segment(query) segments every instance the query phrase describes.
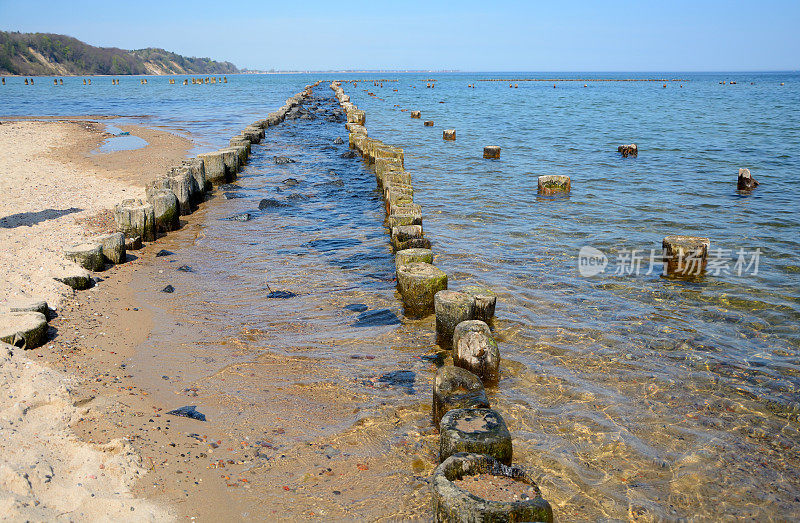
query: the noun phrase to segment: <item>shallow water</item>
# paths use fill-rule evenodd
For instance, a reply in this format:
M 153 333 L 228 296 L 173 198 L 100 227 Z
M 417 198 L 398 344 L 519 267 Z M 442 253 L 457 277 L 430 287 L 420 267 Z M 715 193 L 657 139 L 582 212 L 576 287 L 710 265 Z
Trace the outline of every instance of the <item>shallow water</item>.
M 103 154 L 122 151 L 129 151 L 143 148 L 149 145 L 147 141 L 137 136 L 132 135 L 111 124 L 106 124 L 104 130 L 112 135 L 105 139 L 101 145 L 91 152 L 94 154 Z
M 500 293 L 495 329 L 503 358 L 501 383 L 490 396 L 515 435 L 515 460 L 537 470 L 539 484 L 560 518 L 782 518 L 800 512 L 799 398 L 800 189 L 800 75 L 738 74 L 648 76 L 684 79 L 676 82 L 584 82 L 520 82 L 514 90 L 505 82 L 479 82 L 480 75 L 437 75 L 436 89 L 425 88 L 427 75 L 378 75 L 402 81 L 344 86 L 357 105 L 366 110 L 369 135 L 403 147 L 438 265 L 449 273 L 452 289 L 475 281 L 492 286 Z M 163 383 L 165 397 L 186 384 L 199 384 L 199 409 L 246 436 L 269 424 L 272 397 L 258 391 L 259 376 L 270 376 L 270 355 L 319 358 L 329 371 L 308 379 L 350 393 L 357 413 L 337 412 L 330 424 L 312 427 L 297 420 L 296 441 L 351 438 L 354 427 L 396 409 L 397 424 L 377 423 L 362 444 L 365 453 L 381 457 L 395 474 L 410 474 L 409 460 L 436 458 L 425 431 L 434 366 L 418 357 L 434 350 L 433 320 L 405 321 L 393 286 L 393 265 L 373 176 L 360 161 L 338 158 L 347 147 L 331 145 L 336 135 L 347 139 L 343 124 L 319 120 L 290 122 L 270 130 L 236 185 L 203 206 L 198 224 L 175 234 L 176 255 L 161 259 L 164 280 L 139 282 L 143 299 L 164 313 L 133 367 L 153 384 L 167 368 L 176 382 Z M 141 84 L 133 77 L 114 90 L 110 82 L 89 99 L 78 82 L 68 90 L 37 82 L 34 91 L 4 91 L 3 114 L 81 114 L 150 115 L 145 121 L 197 133 L 207 146 L 219 146 L 246 124 L 278 107 L 312 77 L 287 75 L 229 77 L 229 84 L 196 86 Z M 732 271 L 687 283 L 647 273 L 649 252 L 669 233 L 708 236 Z M 577 268 L 578 250 L 588 244 L 608 254 L 609 266 L 602 275 L 582 277 Z M 573 179 L 569 198 L 537 198 L 536 176 L 563 173 Z M 409 482 L 398 517 L 425 514 L 424 486 Z M 642 274 L 612 274 L 624 249 L 645 252 Z M 758 274 L 735 275 L 736 250 L 760 250 Z M 737 168 L 747 166 L 762 185 L 749 195 L 736 194 Z M 384 441 L 412 440 L 419 450 L 404 457 L 384 445 Z M 504 147 L 499 161 L 482 160 L 482 147 L 490 144 Z M 616 145 L 638 143 L 639 158 L 621 159 Z M 413 386 L 401 374 L 380 382 L 383 374 L 401 370 L 414 371 Z M 318 420 L 314 404 L 288 403 Z M 272 155 L 295 157 L 297 164 L 274 165 Z M 456 142 L 442 142 L 441 131 L 456 128 Z M 422 110 L 422 120 L 413 120 L 402 109 Z M 265 297 L 280 290 L 296 294 L 286 299 Z M 245 223 L 225 219 L 246 212 L 252 217 Z M 158 292 L 169 282 L 177 291 L 168 297 Z M 280 204 L 259 211 L 263 197 Z M 511 72 L 483 77 L 532 77 Z M 359 505 L 350 515 L 375 514 Z M 193 273 L 169 270 L 191 264 Z M 325 82 L 316 94 L 331 95 Z

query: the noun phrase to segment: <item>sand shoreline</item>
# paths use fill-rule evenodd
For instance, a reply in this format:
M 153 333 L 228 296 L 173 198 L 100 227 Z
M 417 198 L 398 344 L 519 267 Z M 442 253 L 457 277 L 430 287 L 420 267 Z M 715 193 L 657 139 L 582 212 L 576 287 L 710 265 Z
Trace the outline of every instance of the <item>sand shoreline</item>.
M 324 360 L 273 353 L 252 353 L 252 361 L 228 365 L 209 378 L 193 384 L 170 369 L 153 368 L 129 370 L 130 362 L 142 358 L 141 347 L 155 325 L 173 312 L 170 295 L 158 292 L 172 276 L 181 248 L 203 234 L 203 223 L 210 208 L 208 201 L 191 215 L 181 217 L 181 229 L 133 252 L 128 261 L 98 274 L 104 281 L 90 290 L 59 298 L 58 316 L 49 323 L 56 336 L 36 350 L 17 355 L 42 372 L 53 370 L 69 383 L 70 396 L 83 410 L 69 424 L 69 433 L 78 446 L 103 449 L 125 440 L 137 462 L 137 475 L 130 480 L 130 491 L 142 505 L 159 509 L 151 519 L 192 518 L 199 520 L 244 520 L 259 517 L 348 520 L 387 517 L 415 520 L 427 505 L 426 464 L 433 456 L 417 457 L 433 451 L 433 444 L 421 448 L 409 438 L 381 440 L 366 453 L 362 440 L 395 430 L 398 419 L 395 407 L 382 403 L 368 412 L 351 409 L 352 401 L 367 403 L 371 395 Z M 226 404 L 215 383 L 224 388 L 227 377 L 245 372 L 270 399 L 269 406 L 252 406 L 257 413 L 241 427 L 225 424 L 242 407 Z M 423 438 L 430 438 L 426 405 L 418 405 L 404 413 L 405 427 L 415 433 L 422 427 Z M 82 169 L 108 165 L 109 154 L 101 159 L 52 154 L 76 176 Z M 164 414 L 171 409 L 196 402 L 209 415 L 208 423 Z M 124 167 L 115 172 L 108 168 L 103 181 L 139 191 L 134 171 L 126 181 Z M 152 152 L 147 149 L 117 153 L 121 158 Z M 176 319 L 176 325 L 191 329 L 192 318 Z M 155 257 L 160 248 L 174 251 L 176 256 Z M 103 228 L 101 221 L 73 227 Z M 399 445 L 413 449 L 412 455 L 397 451 Z M 84 152 L 93 150 L 97 143 L 83 143 Z M 408 467 L 408 459 L 414 463 L 408 473 L 396 473 Z M 147 168 L 149 179 L 159 168 Z M 333 433 L 323 429 L 332 425 L 338 427 Z
M 0 309 L 15 298 L 33 297 L 46 299 L 57 316 L 51 324 L 50 346 L 66 342 L 73 323 L 83 323 L 73 311 L 78 298 L 70 288 L 47 277 L 47 267 L 62 264 L 61 248 L 111 227 L 108 210 L 123 197 L 139 197 L 144 194 L 145 174 L 161 170 L 185 157 L 193 142 L 177 135 L 133 125 L 124 128 L 149 142 L 144 149 L 99 155 L 90 153 L 109 136 L 95 120 L 79 119 L 71 121 L 0 121 L 0 149 L 5 169 L 0 178 L 0 188 L 4 196 L 0 205 Z M 77 427 L 93 415 L 94 403 L 107 401 L 87 387 L 85 375 L 61 372 L 41 362 L 48 350 L 24 351 L 4 345 L 0 350 L 0 380 L 6 393 L 0 403 L 0 505 L 4 518 L 46 520 L 62 518 L 88 520 L 112 518 L 130 520 L 169 520 L 175 517 L 166 505 L 135 497 L 132 491 L 138 479 L 146 475 L 147 467 L 125 436 L 98 442 L 78 437 Z M 115 345 L 127 346 L 125 337 L 112 336 Z M 136 329 L 136 336 L 146 336 L 147 328 Z M 146 328 L 147 322 L 138 317 L 135 324 Z M 98 274 L 108 279 L 113 270 Z M 128 330 L 121 321 L 119 330 Z

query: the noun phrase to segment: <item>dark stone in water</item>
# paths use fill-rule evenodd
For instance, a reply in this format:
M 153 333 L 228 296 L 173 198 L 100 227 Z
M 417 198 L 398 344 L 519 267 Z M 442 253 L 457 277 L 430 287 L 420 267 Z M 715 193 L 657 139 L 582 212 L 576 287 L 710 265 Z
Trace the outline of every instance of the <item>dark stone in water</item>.
M 401 322 L 394 312 L 388 309 L 378 309 L 380 310 L 365 311 L 360 314 L 351 326 L 359 328 L 368 327 L 397 325 L 401 323 Z
M 343 139 L 341 137 L 337 137 L 334 141 L 333 143 L 337 145 L 340 145 L 344 143 Z
M 234 193 L 230 192 L 224 192 L 223 195 L 224 198 L 229 200 L 234 199 L 239 199 L 246 198 L 247 196 L 243 194 Z
M 288 205 L 284 202 L 276 199 L 267 198 L 260 201 L 258 206 L 259 210 L 264 210 L 268 209 L 285 207 Z
M 355 158 L 357 157 L 357 153 L 355 151 L 349 150 L 340 155 L 341 158 L 350 159 Z
M 182 265 L 184 266 L 181 266 L 176 270 L 189 273 L 194 272 L 193 268 L 192 267 L 187 265 Z
M 271 291 L 267 296 L 268 299 L 287 299 L 292 298 L 298 296 L 294 293 L 289 291 Z
M 296 161 L 287 157 L 279 156 L 275 156 L 273 157 L 275 164 L 280 164 L 278 165 L 285 164 L 296 163 Z
M 161 292 L 168 293 L 173 293 L 175 289 L 174 288 L 172 285 L 168 285 L 164 288 L 163 288 Z
M 223 191 L 232 191 L 239 190 L 242 188 L 241 187 L 235 184 L 223 184 L 219 186 L 219 189 Z
M 189 405 L 191 406 L 186 406 L 175 409 L 168 412 L 165 414 L 171 415 L 190 418 L 200 421 L 206 421 L 206 416 L 198 411 L 196 409 L 196 405 Z
M 364 304 L 349 304 L 344 307 L 345 310 L 348 310 L 354 312 L 363 312 L 368 310 L 368 306 Z
M 378 380 L 379 383 L 385 383 L 392 387 L 404 388 L 407 394 L 414 394 L 413 386 L 415 382 L 415 372 L 408 370 L 395 370 L 397 371 L 392 371 L 381 376 Z
M 310 197 L 309 196 L 302 194 L 298 193 L 294 193 L 287 196 L 287 200 L 302 200 L 307 199 Z
M 158 251 L 155 256 L 158 257 L 164 257 L 169 256 L 175 254 L 172 252 L 167 250 L 161 249 L 163 250 Z
M 301 182 L 295 178 L 288 178 L 282 181 L 282 183 L 288 186 L 292 187 L 297 185 Z
M 246 222 L 250 220 L 252 218 L 251 217 L 250 213 L 240 213 L 242 214 L 237 214 L 229 217 L 227 220 L 234 221 L 242 222 Z

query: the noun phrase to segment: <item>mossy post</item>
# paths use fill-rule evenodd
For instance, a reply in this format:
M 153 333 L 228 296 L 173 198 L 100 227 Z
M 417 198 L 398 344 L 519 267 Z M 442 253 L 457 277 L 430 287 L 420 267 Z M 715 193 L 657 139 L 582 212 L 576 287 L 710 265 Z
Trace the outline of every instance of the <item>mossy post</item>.
M 500 157 L 501 147 L 497 146 L 485 146 L 483 152 L 483 158 L 488 159 L 499 159 Z
M 440 449 L 439 458 L 441 463 L 453 454 L 461 452 L 481 454 L 491 456 L 504 465 L 511 465 L 513 453 L 511 435 L 503 418 L 498 412 L 488 408 L 471 409 L 456 409 L 450 410 L 442 416 L 439 424 L 440 434 Z
M 441 367 L 438 371 L 434 381 L 433 392 L 432 419 L 434 425 L 438 427 L 442 416 L 449 411 L 455 409 L 480 408 L 489 408 L 490 404 L 485 392 L 485 388 L 480 378 L 465 369 L 449 365 Z
M 239 170 L 239 153 L 237 149 L 231 148 L 226 148 L 219 150 L 222 154 L 225 167 L 225 179 L 228 183 L 234 181 L 237 177 L 237 173 Z
M 153 206 L 156 232 L 159 233 L 165 233 L 176 230 L 180 228 L 180 221 L 179 217 L 180 213 L 178 200 L 174 193 L 169 189 L 148 189 L 147 194 L 147 200 Z
M 481 286 L 470 285 L 463 288 L 462 292 L 470 295 L 473 299 L 474 319 L 483 321 L 489 323 L 495 314 L 497 295 L 489 289 Z
M 212 152 L 199 154 L 198 157 L 203 163 L 207 180 L 216 185 L 225 183 L 225 164 L 223 154 L 221 151 Z
M 538 177 L 538 193 L 545 196 L 549 195 L 568 194 L 571 189 L 571 180 L 569 176 L 561 175 L 544 175 Z
M 123 263 L 126 259 L 125 237 L 123 233 L 119 232 L 102 235 L 97 237 L 94 240 L 101 244 L 103 256 L 108 263 L 117 264 Z
M 404 225 L 422 225 L 422 218 L 421 214 L 390 214 L 387 219 L 388 226 L 391 228 Z
M 48 324 L 46 316 L 40 312 L 25 311 L 27 312 L 12 312 L 0 314 L 0 342 L 6 343 L 22 349 L 32 349 L 40 346 L 44 343 L 48 329 Z
M 47 317 L 50 313 L 49 307 L 46 301 L 38 298 L 24 298 L 11 299 L 8 308 L 8 312 L 39 312 Z
M 87 270 L 73 263 L 70 263 L 65 266 L 57 268 L 53 271 L 53 279 L 62 283 L 76 290 L 82 290 L 90 288 L 92 286 L 93 282 L 91 275 Z
M 151 242 L 155 240 L 155 219 L 153 206 L 136 199 L 127 199 L 115 206 L 114 215 L 117 229 L 125 234 L 126 238 L 140 236 L 143 241 Z
M 472 320 L 474 316 L 474 300 L 472 296 L 462 292 L 451 290 L 443 290 L 436 293 L 434 300 L 435 307 L 437 342 L 441 348 L 448 349 L 452 348 L 453 336 L 456 326 L 462 322 Z
M 675 235 L 665 237 L 662 242 L 665 273 L 669 276 L 688 278 L 701 276 L 705 271 L 710 243 L 709 238 Z
M 489 327 L 485 322 L 478 320 L 468 320 L 460 323 L 456 326 L 453 336 L 453 355 L 454 365 L 466 369 L 480 377 L 486 384 L 495 385 L 499 380 L 499 372 L 500 356 L 498 346 L 492 335 Z
M 397 266 L 396 270 L 398 289 L 402 297 L 405 308 L 406 315 L 415 318 L 420 318 L 431 314 L 434 310 L 434 297 L 436 293 L 447 288 L 447 276 L 443 271 L 428 263 L 414 262 Z
M 104 270 L 105 261 L 102 250 L 102 245 L 98 242 L 83 242 L 64 248 L 64 254 L 65 258 L 75 263 L 88 270 L 96 272 Z
M 553 523 L 553 512 L 549 503 L 543 499 L 532 475 L 528 470 L 514 466 L 505 466 L 490 456 L 464 453 L 451 456 L 443 462 L 435 469 L 432 479 L 435 522 L 457 523 L 476 522 L 513 522 L 532 521 Z M 457 486 L 454 481 L 478 474 L 488 474 L 512 478 L 530 487 L 534 495 L 528 499 L 511 501 L 492 501 L 480 498 Z
M 191 158 L 182 161 L 182 166 L 188 169 L 193 179 L 192 190 L 194 194 L 194 198 L 197 203 L 202 202 L 205 197 L 205 193 L 209 191 L 211 187 L 209 182 L 206 177 L 204 165 L 201 159 L 197 158 Z
M 412 248 L 412 249 L 401 250 L 395 253 L 395 263 L 397 267 L 411 263 L 422 263 L 433 264 L 433 252 L 429 249 Z
M 169 188 L 177 198 L 180 215 L 188 215 L 192 213 L 193 197 L 192 189 L 194 184 L 194 180 L 188 168 L 184 167 L 172 168 L 168 175 Z

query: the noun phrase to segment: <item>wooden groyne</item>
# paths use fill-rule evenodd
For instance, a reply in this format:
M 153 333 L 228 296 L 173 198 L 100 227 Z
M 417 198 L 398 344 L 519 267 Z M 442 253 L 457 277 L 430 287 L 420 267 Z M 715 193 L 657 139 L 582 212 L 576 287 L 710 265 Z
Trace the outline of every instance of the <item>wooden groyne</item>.
M 424 236 L 422 208 L 414 202 L 414 190 L 411 174 L 405 169 L 404 150 L 368 136 L 365 112 L 352 103 L 339 82 L 333 82 L 330 86 L 346 115 L 350 147 L 358 151 L 375 173 L 378 187 L 383 194 L 387 228 L 395 257 L 397 285 L 407 317 L 417 318 L 435 314 L 437 337 L 440 347 L 450 351 L 454 365 L 445 365 L 438 370 L 433 387 L 433 421 L 440 433 L 440 463 L 433 475 L 434 514 L 437 521 L 480 521 L 485 520 L 552 521 L 553 515 L 549 503 L 543 499 L 529 472 L 512 465 L 513 451 L 510 433 L 500 413 L 490 408 L 483 386 L 499 382 L 500 352 L 489 326 L 495 311 L 496 297 L 490 290 L 479 287 L 466 287 L 458 291 L 450 290 L 447 274 L 434 265 L 431 241 Z M 528 497 L 500 501 L 479 498 L 458 487 L 456 482 L 468 477 L 478 478 L 485 474 L 511 479 L 528 489 Z M 411 118 L 419 118 L 419 112 L 412 112 Z
M 310 95 L 318 81 L 291 97 L 276 111 L 244 128 L 240 134 L 230 139 L 230 146 L 216 151 L 200 154 L 168 169 L 166 173 L 156 174 L 145 190 L 146 199 L 125 199 L 114 207 L 114 216 L 117 232 L 85 239 L 64 249 L 63 255 L 70 262 L 56 272 L 53 278 L 77 290 L 88 289 L 96 283 L 92 273 L 103 271 L 111 265 L 125 262 L 128 250 L 140 250 L 145 242 L 150 242 L 180 227 L 180 216 L 192 214 L 215 186 L 233 181 L 246 163 L 251 152 L 251 145 L 259 143 L 264 136 L 264 129 L 283 123 L 287 113 Z M 0 341 L 27 349 L 35 348 L 44 342 L 47 330 L 49 306 L 37 298 L 14 304 L 9 313 L 3 315 L 0 322 Z

